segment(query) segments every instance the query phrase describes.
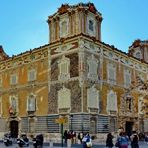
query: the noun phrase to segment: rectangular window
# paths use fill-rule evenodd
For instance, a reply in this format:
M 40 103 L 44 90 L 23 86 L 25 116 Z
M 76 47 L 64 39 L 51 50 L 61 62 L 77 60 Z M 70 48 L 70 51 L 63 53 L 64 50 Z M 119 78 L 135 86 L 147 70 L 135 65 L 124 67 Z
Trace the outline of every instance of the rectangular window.
M 10 104 L 11 112 L 14 114 L 18 112 L 18 102 L 17 98 L 13 97 L 10 97 Z
M 70 78 L 69 68 L 70 64 L 70 60 L 64 56 L 63 56 L 59 64 L 58 63 L 59 70 L 59 74 L 58 79 L 60 80 L 64 80 Z
M 130 70 L 126 69 L 125 68 L 124 75 L 124 85 L 125 87 L 129 87 L 131 84 L 131 74 Z
M 36 98 L 35 100 L 34 95 L 33 97 L 31 96 L 30 98 L 29 96 L 28 103 L 27 108 L 28 106 L 27 111 L 36 111 Z
M 17 84 L 17 75 L 16 74 L 12 74 L 10 77 L 10 84 L 12 85 Z
M 28 81 L 32 81 L 36 80 L 36 72 L 33 68 L 33 70 L 30 70 L 28 73 Z
M 111 83 L 115 84 L 116 82 L 116 66 L 113 64 L 109 63 L 108 66 L 108 79 L 109 83 Z

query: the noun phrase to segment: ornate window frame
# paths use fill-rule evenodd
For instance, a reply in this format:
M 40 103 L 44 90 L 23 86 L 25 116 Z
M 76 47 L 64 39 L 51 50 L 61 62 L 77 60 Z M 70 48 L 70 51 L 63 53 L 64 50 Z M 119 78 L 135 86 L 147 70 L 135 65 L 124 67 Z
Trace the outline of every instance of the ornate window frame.
M 36 108 L 37 101 L 36 103 L 37 99 L 36 101 L 36 95 L 32 94 L 30 94 L 27 98 L 27 111 L 30 112 L 35 112 L 37 107 Z
M 18 113 L 19 109 L 18 108 L 18 97 L 13 95 L 11 96 L 9 96 L 9 98 L 10 108 L 8 109 L 12 108 L 10 109 L 13 111 L 13 115 L 14 114 Z
M 87 17 L 87 26 L 86 24 L 87 28 L 87 33 L 91 36 L 96 36 L 96 22 L 94 17 L 90 15 Z M 91 25 L 91 26 L 90 27 L 90 25 Z
M 128 68 L 124 68 L 124 87 L 128 88 L 131 84 L 131 70 Z
M 18 82 L 18 77 L 16 73 L 12 74 L 10 76 L 10 84 L 13 85 L 17 84 Z
M 98 68 L 99 64 L 98 66 L 98 61 L 94 56 L 92 53 L 91 58 L 90 56 L 87 60 L 88 68 L 88 78 L 95 80 L 98 80 Z
M 107 79 L 108 83 L 115 84 L 116 84 L 116 64 L 114 63 L 108 62 L 107 67 Z
M 135 57 L 138 59 L 142 59 L 142 55 L 141 51 L 137 49 L 136 51 L 135 49 L 134 56 Z
M 65 87 L 64 85 L 62 89 L 58 91 L 58 109 L 65 109 L 66 107 L 66 109 L 71 107 L 71 93 L 70 89 L 65 88 Z
M 142 108 L 144 104 L 143 100 L 144 102 L 143 96 L 139 96 L 138 101 L 138 114 L 144 114 L 143 110 L 142 109 Z
M 36 69 L 29 69 L 28 72 L 28 81 L 30 82 L 31 81 L 35 81 L 37 76 L 37 72 Z
M 99 110 L 100 109 L 99 106 L 99 92 L 94 86 L 94 84 L 91 88 L 87 89 L 87 107 L 90 108 L 95 108 Z
M 107 95 L 107 104 L 106 109 L 108 113 L 113 112 L 111 111 L 117 112 L 118 110 L 117 101 L 117 97 L 116 92 L 115 92 L 112 90 L 110 90 Z
M 69 29 L 69 20 L 68 15 L 67 17 L 61 18 L 60 21 L 60 37 L 64 37 L 68 36 L 69 31 L 68 33 Z
M 133 97 L 131 95 L 127 95 L 126 98 L 125 103 L 126 107 L 125 105 L 127 112 L 133 112 Z
M 70 59 L 65 57 L 64 54 L 58 64 L 59 72 L 58 80 L 64 81 L 70 78 Z

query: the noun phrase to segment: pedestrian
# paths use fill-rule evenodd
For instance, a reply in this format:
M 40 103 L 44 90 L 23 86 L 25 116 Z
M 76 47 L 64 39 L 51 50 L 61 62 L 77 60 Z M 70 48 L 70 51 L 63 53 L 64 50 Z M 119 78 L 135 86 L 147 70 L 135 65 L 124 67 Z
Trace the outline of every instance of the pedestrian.
M 76 144 L 76 132 L 73 131 L 73 144 Z
M 77 143 L 82 144 L 83 134 L 81 131 L 79 134 L 78 132 L 78 140 L 79 142 Z
M 64 141 L 67 145 L 68 134 L 67 130 L 65 130 L 64 133 Z
M 124 148 L 128 148 L 128 143 L 129 139 L 125 132 L 121 132 L 119 135 L 118 139 L 117 137 L 118 146 L 115 147 Z
M 130 138 L 131 140 L 131 148 L 139 148 L 139 143 L 138 145 L 139 138 L 138 133 L 137 135 L 136 131 L 133 131 L 133 133 Z
M 92 141 L 90 136 L 88 132 L 83 138 L 82 140 L 83 144 L 83 148 L 91 148 L 92 146 Z
M 114 146 L 113 143 L 113 135 L 110 133 L 107 134 L 106 143 L 106 147 L 111 148 Z
M 146 133 L 145 136 L 145 141 L 147 145 L 148 143 L 148 133 Z

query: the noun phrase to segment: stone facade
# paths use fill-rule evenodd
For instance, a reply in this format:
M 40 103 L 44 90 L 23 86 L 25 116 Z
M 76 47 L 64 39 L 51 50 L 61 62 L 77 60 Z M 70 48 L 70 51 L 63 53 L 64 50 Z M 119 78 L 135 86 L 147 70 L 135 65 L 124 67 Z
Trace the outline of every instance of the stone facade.
M 10 57 L 4 60 L 1 60 L 0 67 L 0 83 L 1 81 L 0 100 L 1 98 L 0 104 L 1 110 L 0 110 L 2 129 L 1 127 L 1 132 L 5 132 L 12 131 L 14 138 L 21 132 L 41 132 L 40 123 L 45 125 L 46 121 L 41 122 L 39 118 L 47 118 L 48 114 L 48 58 L 48 45 L 43 46 L 43 47 L 32 50 L 26 52 L 16 56 Z M 30 104 L 35 107 L 29 107 L 29 97 L 33 96 L 34 104 Z M 43 131 L 47 130 L 47 126 L 43 126 Z M 4 52 L 0 54 L 3 58 Z
M 60 125 L 54 121 L 61 116 L 67 119 L 63 129 L 72 130 L 79 132 L 88 132 L 99 137 L 103 137 L 108 132 L 116 132 L 122 126 L 128 134 L 131 134 L 132 130 L 147 131 L 146 120 L 147 122 L 147 104 L 148 96 L 147 92 L 142 91 L 137 88 L 131 89 L 133 82 L 137 83 L 137 77 L 141 77 L 144 81 L 148 80 L 148 68 L 147 49 L 148 45 L 147 41 L 135 41 L 129 49 L 129 53 L 125 53 L 112 46 L 108 45 L 101 41 L 101 28 L 102 16 L 91 2 L 86 4 L 81 3 L 73 6 L 65 5 L 61 6 L 56 13 L 48 17 L 48 21 L 50 31 L 49 44 L 39 48 L 21 54 L 10 58 L 3 51 L 1 55 L 0 72 L 1 84 L 1 96 L 0 100 L 1 106 L 1 123 L 8 126 L 2 131 L 12 130 L 13 125 L 18 130 L 17 134 L 22 131 L 30 134 L 34 134 L 40 132 L 44 132 L 46 136 L 55 137 L 60 136 Z M 28 75 L 36 75 L 34 79 L 28 80 Z M 12 84 L 15 79 L 16 77 L 17 83 Z M 14 107 L 16 107 L 16 112 L 14 112 Z M 141 52 L 136 54 L 137 50 Z M 32 104 L 29 105 L 32 99 Z
M 143 107 L 147 99 L 147 92 L 142 92 L 137 88 L 131 89 L 133 82 L 137 83 L 137 77 L 143 78 L 145 82 L 147 79 L 148 68 L 147 61 L 147 41 L 138 41 L 138 46 L 136 43 L 136 50 L 135 47 L 136 40 L 129 49 L 129 54 L 125 53 L 117 49 L 113 46 L 101 42 L 101 26 L 102 16 L 96 9 L 92 3 L 80 4 L 74 6 L 62 5 L 54 15 L 48 17 L 48 21 L 51 34 L 50 35 L 50 55 L 49 62 L 51 66 L 50 72 L 51 78 L 49 81 L 50 86 L 49 95 L 49 102 L 53 102 L 49 108 L 49 115 L 54 114 L 68 118 L 68 122 L 69 126 L 65 125 L 65 129 L 71 130 L 70 125 L 72 121 L 72 127 L 78 132 L 83 131 L 93 133 L 91 134 L 105 133 L 110 131 L 117 132 L 118 128 L 123 127 L 129 135 L 134 130 L 144 131 L 144 127 L 142 127 L 140 123 L 146 118 L 146 110 L 142 110 Z M 67 71 L 66 70 L 62 76 L 62 70 L 59 69 L 63 60 L 65 64 Z M 58 91 L 63 91 L 63 102 L 65 106 L 58 102 L 62 97 L 58 96 Z M 137 48 L 141 53 L 140 59 L 134 56 Z M 83 123 L 84 117 L 86 121 L 84 125 L 80 125 Z M 67 103 L 65 102 L 67 97 Z M 73 117 L 71 122 L 71 116 Z M 70 104 L 68 103 L 70 99 Z M 51 27 L 54 26 L 54 29 Z M 63 28 L 64 34 L 62 31 Z

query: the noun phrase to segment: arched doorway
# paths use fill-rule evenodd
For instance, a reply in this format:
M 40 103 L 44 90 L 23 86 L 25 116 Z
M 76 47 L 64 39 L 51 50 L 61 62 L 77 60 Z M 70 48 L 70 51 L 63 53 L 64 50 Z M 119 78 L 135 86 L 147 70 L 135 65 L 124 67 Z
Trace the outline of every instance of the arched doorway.
M 18 121 L 14 120 L 10 121 L 10 130 L 12 138 L 17 138 L 18 136 Z

